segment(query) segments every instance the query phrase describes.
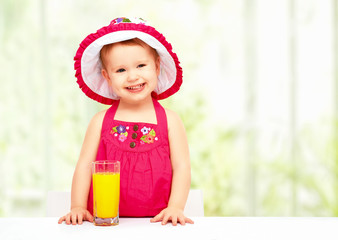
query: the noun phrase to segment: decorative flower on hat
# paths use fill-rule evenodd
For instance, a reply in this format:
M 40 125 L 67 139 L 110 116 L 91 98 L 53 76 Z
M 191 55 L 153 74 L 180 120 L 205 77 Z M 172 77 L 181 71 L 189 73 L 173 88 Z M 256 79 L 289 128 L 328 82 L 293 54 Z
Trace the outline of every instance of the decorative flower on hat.
M 110 24 L 128 23 L 142 24 L 146 24 L 146 21 L 141 18 L 131 18 L 121 17 L 120 18 L 116 18 L 110 22 L 112 23 Z

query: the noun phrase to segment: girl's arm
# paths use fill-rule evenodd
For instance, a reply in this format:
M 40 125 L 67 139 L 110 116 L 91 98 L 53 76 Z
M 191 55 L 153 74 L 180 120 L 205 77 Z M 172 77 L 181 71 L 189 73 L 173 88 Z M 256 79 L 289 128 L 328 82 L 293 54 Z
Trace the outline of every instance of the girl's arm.
M 68 214 L 64 216 L 59 219 L 59 223 L 66 222 L 66 224 L 82 224 L 83 220 L 93 221 L 93 216 L 87 210 L 87 203 L 90 185 L 91 183 L 91 165 L 93 161 L 95 161 L 99 143 L 103 119 L 106 111 L 103 111 L 96 114 L 92 119 L 88 127 L 81 150 L 79 158 L 74 172 L 72 184 L 71 197 L 71 210 Z
M 179 222 L 183 225 L 186 223 L 193 223 L 192 220 L 184 216 L 183 211 L 186 203 L 190 188 L 191 178 L 191 172 L 189 152 L 188 142 L 187 139 L 183 123 L 177 114 L 169 110 L 166 110 L 168 121 L 168 133 L 170 149 L 170 156 L 173 170 L 173 174 L 171 192 L 168 207 L 162 211 L 157 215 L 151 219 L 151 222 L 155 222 L 162 221 L 162 224 L 166 224 L 170 220 L 173 225 L 177 225 L 177 222 Z

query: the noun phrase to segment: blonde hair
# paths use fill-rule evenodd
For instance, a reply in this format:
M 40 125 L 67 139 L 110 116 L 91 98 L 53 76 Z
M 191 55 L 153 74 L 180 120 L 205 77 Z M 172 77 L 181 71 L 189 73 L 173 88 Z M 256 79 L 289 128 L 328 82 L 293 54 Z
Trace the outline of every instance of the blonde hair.
M 108 54 L 114 45 L 119 44 L 130 46 L 135 45 L 139 45 L 145 48 L 148 47 L 150 48 L 155 60 L 157 60 L 158 57 L 159 59 L 159 55 L 155 49 L 151 47 L 147 44 L 141 40 L 137 38 L 132 38 L 134 39 L 131 39 L 115 43 L 108 44 L 103 46 L 100 52 L 100 59 L 102 64 L 102 68 L 105 69 L 106 69 L 106 64 L 107 60 L 106 58 Z

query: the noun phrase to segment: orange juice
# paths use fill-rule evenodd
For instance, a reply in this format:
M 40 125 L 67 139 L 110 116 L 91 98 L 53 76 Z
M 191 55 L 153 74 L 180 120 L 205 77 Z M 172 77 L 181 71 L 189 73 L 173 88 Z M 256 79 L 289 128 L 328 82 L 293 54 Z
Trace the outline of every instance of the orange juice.
M 93 183 L 94 211 L 94 215 L 99 218 L 114 218 L 118 216 L 119 201 L 120 189 L 120 173 L 100 172 L 98 173 L 93 173 Z

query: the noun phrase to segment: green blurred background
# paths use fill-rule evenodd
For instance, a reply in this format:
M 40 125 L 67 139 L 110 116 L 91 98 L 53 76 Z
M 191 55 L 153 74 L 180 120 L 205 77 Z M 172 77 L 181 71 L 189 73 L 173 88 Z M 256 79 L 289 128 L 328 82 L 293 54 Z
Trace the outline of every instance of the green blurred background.
M 88 99 L 77 86 L 73 68 L 73 59 L 79 43 L 90 33 L 107 24 L 115 17 L 136 16 L 144 18 L 164 34 L 178 55 L 183 69 L 184 82 L 180 91 L 168 100 L 160 101 L 163 105 L 179 113 L 187 129 L 190 147 L 192 170 L 192 188 L 203 189 L 206 216 L 338 216 L 338 0 L 332 0 L 152 0 L 134 1 L 96 0 L 0 0 L 0 217 L 25 216 L 45 216 L 46 194 L 50 190 L 70 191 L 72 176 L 89 120 L 98 111 L 108 107 Z

